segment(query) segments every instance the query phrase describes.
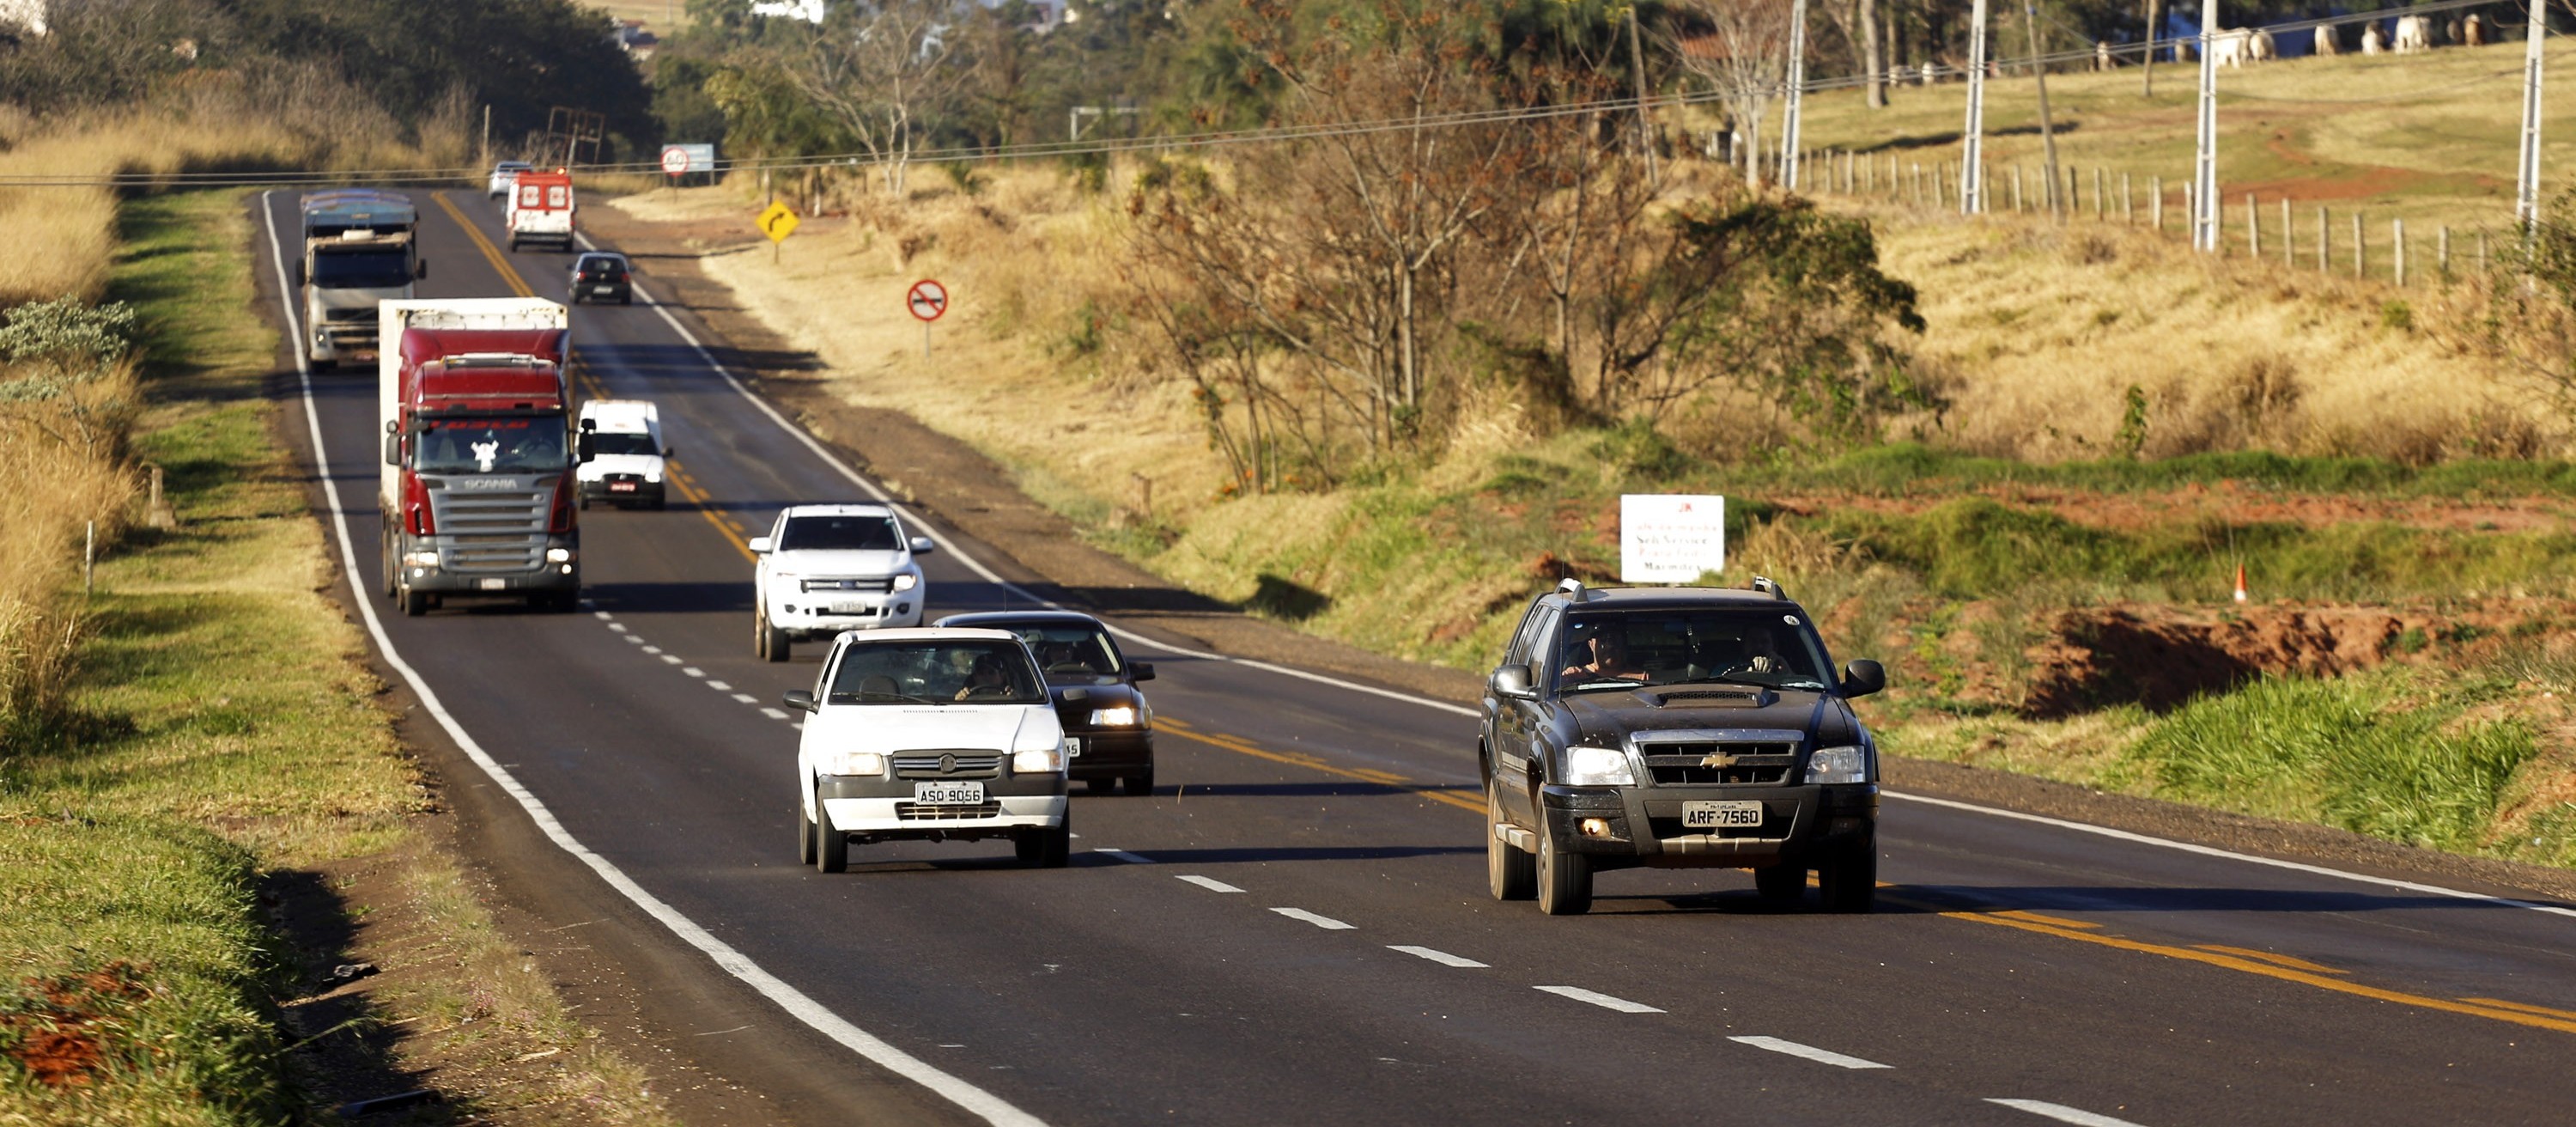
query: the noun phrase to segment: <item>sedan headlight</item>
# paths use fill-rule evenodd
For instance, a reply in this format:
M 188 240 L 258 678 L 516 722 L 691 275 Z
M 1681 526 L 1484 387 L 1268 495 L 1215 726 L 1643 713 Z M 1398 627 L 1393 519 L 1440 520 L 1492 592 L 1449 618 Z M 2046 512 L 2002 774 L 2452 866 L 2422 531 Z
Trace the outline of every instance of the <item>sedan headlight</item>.
M 1107 708 L 1095 709 L 1090 712 L 1089 723 L 1092 727 L 1126 727 L 1135 726 L 1138 722 L 1138 710 L 1131 706 L 1118 706 Z
M 1869 782 L 1870 758 L 1867 748 L 1860 746 L 1843 746 L 1819 749 L 1811 754 L 1807 774 L 1807 782 L 1811 784 L 1856 784 Z
M 1618 749 L 1577 746 L 1568 749 L 1566 756 L 1566 776 L 1562 781 L 1568 785 L 1589 786 L 1634 786 L 1635 778 L 1628 757 Z
M 918 585 L 920 576 L 908 572 L 894 576 L 890 589 L 895 592 L 910 591 Z
M 1066 768 L 1067 757 L 1064 744 L 1060 741 L 1048 747 L 1014 752 L 1012 759 L 1012 769 L 1015 774 L 1043 774 L 1062 773 Z
M 826 756 L 826 766 L 833 769 L 828 773 L 845 776 L 865 776 L 882 777 L 886 769 L 886 758 L 882 753 L 872 752 L 844 751 Z

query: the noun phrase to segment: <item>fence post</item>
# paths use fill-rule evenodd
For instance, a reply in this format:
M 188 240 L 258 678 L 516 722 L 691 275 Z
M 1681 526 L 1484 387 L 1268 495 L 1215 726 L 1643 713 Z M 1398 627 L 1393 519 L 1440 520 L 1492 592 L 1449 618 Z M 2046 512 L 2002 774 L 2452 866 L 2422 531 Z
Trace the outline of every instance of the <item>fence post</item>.
M 85 539 L 83 565 L 84 591 L 85 596 L 92 593 L 94 586 L 94 568 L 96 552 L 95 520 L 85 522 Z
M 2295 239 L 2290 198 L 2285 195 L 2281 202 L 2283 250 L 2285 268 L 2295 268 Z
M 1914 205 L 1919 208 L 1923 206 L 1923 182 L 1921 166 L 1919 162 L 1911 162 L 1912 197 Z
M 2477 259 L 2479 272 L 2483 277 L 2489 270 L 2486 232 L 2483 228 L 2478 232 L 2477 241 Z
M 2318 267 L 2321 273 L 2330 272 L 2330 230 L 2328 220 L 2328 209 L 2320 205 L 2317 209 L 2317 224 L 2318 236 L 2317 257 Z
M 2437 268 L 2440 275 L 2447 282 L 2451 275 L 2451 244 L 2449 227 L 2445 224 L 2438 228 Z
M 2362 212 L 2355 211 L 2352 222 L 2354 250 L 2353 255 L 2355 280 L 2364 280 L 2366 276 L 2366 241 L 2364 235 L 2364 216 Z
M 2406 248 L 2404 224 L 2402 218 L 2392 219 L 2393 279 L 2397 288 L 2404 288 L 2406 284 Z
M 2254 194 L 2248 193 L 2246 197 L 2246 207 L 2248 227 L 2249 257 L 2259 261 L 2262 255 L 2259 230 L 2259 211 Z
M 1867 159 L 1862 162 L 1862 172 L 1864 179 L 1864 190 L 1874 195 L 1876 191 L 1876 182 L 1875 171 L 1876 163 L 1874 159 Z
M 2151 207 L 2153 227 L 2160 236 L 2164 230 L 2164 193 L 2160 176 L 2153 176 L 2151 180 Z
M 2025 209 L 2022 174 L 2021 168 L 2017 164 L 2012 166 L 2011 184 L 2013 207 L 2016 214 L 2024 213 Z
M 2122 213 L 2124 226 L 2134 226 L 2134 211 L 2132 189 L 2132 178 L 2129 172 L 2124 171 L 2120 179 L 2121 187 Z
M 2105 186 L 2105 174 L 2101 166 L 2094 168 L 2093 181 L 2093 201 L 2096 220 L 2101 223 L 2106 217 Z

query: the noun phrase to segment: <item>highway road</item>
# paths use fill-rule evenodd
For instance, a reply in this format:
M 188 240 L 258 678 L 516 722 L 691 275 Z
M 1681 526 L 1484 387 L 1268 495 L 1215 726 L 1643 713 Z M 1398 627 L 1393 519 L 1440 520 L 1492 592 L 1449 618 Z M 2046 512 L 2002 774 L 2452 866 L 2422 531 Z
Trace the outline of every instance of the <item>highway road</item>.
M 406 620 L 363 586 L 376 569 L 373 371 L 309 378 L 311 430 L 336 493 L 338 541 L 383 653 L 550 838 L 635 907 L 628 923 L 766 1011 L 756 1032 L 829 1091 L 830 1073 L 877 1079 L 874 1108 L 804 1102 L 797 1118 L 933 1117 L 1007 1123 L 2140 1123 L 2567 1123 L 2576 1081 L 2576 912 L 2320 871 L 1896 794 L 1884 806 L 1881 910 L 1861 918 L 1761 909 L 1746 874 L 1632 871 L 1603 875 L 1595 914 L 1557 920 L 1485 897 L 1471 717 L 1455 706 L 1311 675 L 1300 677 L 1142 637 L 1130 652 L 1158 664 L 1159 794 L 1075 797 L 1075 867 L 1024 871 L 1004 843 L 866 847 L 830 877 L 793 863 L 795 737 L 779 693 L 811 684 L 815 645 L 783 667 L 753 659 L 747 538 L 787 502 L 869 498 L 874 489 L 714 367 L 703 324 L 654 302 L 649 262 L 636 306 L 575 309 L 576 360 L 591 391 L 658 401 L 688 487 L 668 511 L 583 513 L 586 612 L 567 616 L 467 604 Z M 561 295 L 567 255 L 499 252 L 496 210 L 474 191 L 419 194 L 432 296 Z M 937 613 L 1026 605 L 995 577 L 1027 578 L 1007 553 L 910 513 L 945 549 L 925 560 Z M 264 196 L 260 238 L 295 231 L 292 193 Z

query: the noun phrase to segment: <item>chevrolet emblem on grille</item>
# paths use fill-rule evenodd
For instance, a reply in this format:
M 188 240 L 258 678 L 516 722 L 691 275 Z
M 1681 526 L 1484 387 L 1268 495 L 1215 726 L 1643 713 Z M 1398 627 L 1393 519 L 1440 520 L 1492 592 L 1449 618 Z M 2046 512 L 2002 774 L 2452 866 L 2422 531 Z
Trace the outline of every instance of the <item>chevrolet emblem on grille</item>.
M 939 764 L 941 775 L 954 774 L 956 767 L 956 757 L 952 754 L 944 754 L 940 757 Z
M 1714 753 L 1704 757 L 1699 766 L 1707 768 L 1715 768 L 1722 769 L 1734 766 L 1738 763 L 1737 757 L 1726 753 Z

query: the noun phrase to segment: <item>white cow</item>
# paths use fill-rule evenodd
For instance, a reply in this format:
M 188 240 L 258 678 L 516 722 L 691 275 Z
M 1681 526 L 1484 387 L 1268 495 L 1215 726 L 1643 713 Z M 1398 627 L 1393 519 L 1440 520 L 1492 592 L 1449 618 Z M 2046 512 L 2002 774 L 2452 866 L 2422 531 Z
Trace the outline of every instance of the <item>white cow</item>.
M 2276 43 L 2272 34 L 2267 30 L 2257 29 L 2252 32 L 2249 48 L 2249 61 L 2262 61 L 2273 60 L 2278 57 Z
M 2362 54 L 2369 56 L 2381 54 L 2385 49 L 2385 41 L 2375 22 L 2365 25 L 2361 41 Z
M 1936 73 L 1935 65 L 1929 61 L 1925 61 L 1920 66 L 1920 85 L 1927 86 L 1934 84 Z
M 2485 25 L 2481 15 L 2473 13 L 2466 18 L 2464 26 L 2464 41 L 2466 45 L 2483 46 L 2488 42 Z
M 2313 40 L 2313 52 L 2317 57 L 2334 56 L 2340 54 L 2338 41 L 2330 26 L 2319 26 L 2314 29 Z
M 2107 71 L 2113 69 L 2113 64 L 2110 45 L 2105 41 L 2096 41 L 2095 66 L 2097 71 Z
M 2220 30 L 2209 39 L 2209 61 L 2215 66 L 2241 68 L 2250 53 L 2251 33 L 2244 29 Z
M 2430 50 L 2429 31 L 2429 21 L 2423 16 L 2401 16 L 2396 19 L 2395 52 L 2400 54 L 2421 52 Z

